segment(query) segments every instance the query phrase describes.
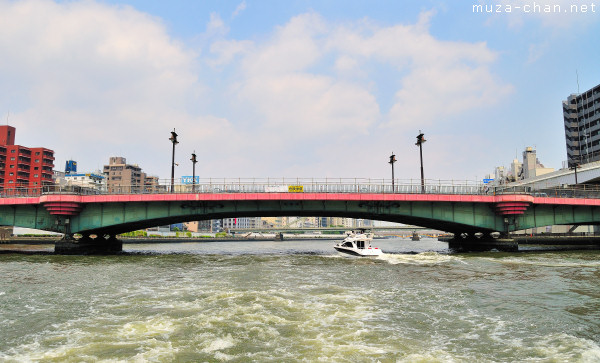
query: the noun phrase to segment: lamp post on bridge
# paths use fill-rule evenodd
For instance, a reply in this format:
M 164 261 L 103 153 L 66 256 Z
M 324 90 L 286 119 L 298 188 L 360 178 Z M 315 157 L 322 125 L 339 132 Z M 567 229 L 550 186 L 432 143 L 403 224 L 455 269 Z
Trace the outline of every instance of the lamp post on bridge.
M 392 153 L 390 156 L 390 161 L 387 163 L 391 164 L 392 174 L 392 193 L 396 192 L 395 191 L 394 182 L 394 163 L 397 161 L 393 152 Z
M 171 137 L 169 139 L 172 143 L 173 144 L 172 153 L 172 158 L 171 179 L 171 191 L 169 192 L 173 193 L 174 191 L 174 180 L 175 160 L 174 156 L 175 154 L 175 145 L 178 144 L 177 137 L 178 136 L 174 129 L 171 133 Z
M 419 131 L 419 135 L 417 137 L 417 141 L 415 145 L 419 146 L 420 154 L 420 161 L 421 181 L 421 189 L 422 193 L 425 193 L 424 172 L 423 164 L 422 145 L 426 141 L 424 137 L 424 133 L 422 133 L 420 129 Z
M 578 183 L 577 174 L 577 169 L 581 167 L 580 163 L 578 161 L 570 166 L 570 169 L 574 170 L 575 181 L 575 185 L 579 184 Z
M 192 161 L 193 167 L 192 185 L 192 192 L 195 192 L 195 165 L 197 162 L 195 151 L 192 153 L 192 157 L 190 160 Z

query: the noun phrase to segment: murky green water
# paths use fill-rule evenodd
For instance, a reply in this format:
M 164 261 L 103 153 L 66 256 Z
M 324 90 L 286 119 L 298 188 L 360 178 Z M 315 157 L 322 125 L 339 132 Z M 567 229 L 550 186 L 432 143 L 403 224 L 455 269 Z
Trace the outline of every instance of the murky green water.
M 388 253 L 379 259 L 340 258 L 332 248 L 333 241 L 156 244 L 124 246 L 130 256 L 104 256 L 0 255 L 0 361 L 89 362 L 137 361 L 178 362 L 214 361 L 307 362 L 425 362 L 522 361 L 527 362 L 600 361 L 600 251 L 446 254 L 445 244 L 434 241 L 376 240 L 374 244 Z

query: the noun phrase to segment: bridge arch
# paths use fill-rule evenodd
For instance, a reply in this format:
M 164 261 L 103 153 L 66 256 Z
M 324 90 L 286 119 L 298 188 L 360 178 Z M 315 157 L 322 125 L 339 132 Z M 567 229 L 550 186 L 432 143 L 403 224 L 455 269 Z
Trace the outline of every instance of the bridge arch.
M 113 235 L 138 229 L 178 222 L 236 217 L 303 216 L 361 218 L 402 223 L 461 234 L 487 233 L 495 231 L 506 232 L 549 225 L 572 224 L 600 224 L 600 199 L 535 197 L 521 194 L 507 195 L 422 194 L 348 193 L 264 193 L 208 193 L 105 195 L 52 194 L 23 198 L 0 198 L 0 225 L 16 226 L 71 233 L 106 234 Z
M 413 200 L 393 200 L 399 196 L 363 195 L 336 195 L 326 194 L 297 196 L 291 199 L 289 194 L 277 196 L 265 195 L 253 197 L 227 194 L 218 199 L 201 199 L 196 195 L 192 198 L 173 198 L 178 200 L 151 201 L 147 200 L 88 203 L 77 216 L 72 218 L 71 227 L 72 232 L 101 234 L 106 233 L 120 233 L 160 225 L 200 220 L 242 217 L 301 216 L 358 218 L 394 222 L 420 226 L 455 233 L 487 233 L 502 230 L 503 221 L 489 204 L 477 202 L 468 203 L 464 202 L 431 200 L 424 198 Z

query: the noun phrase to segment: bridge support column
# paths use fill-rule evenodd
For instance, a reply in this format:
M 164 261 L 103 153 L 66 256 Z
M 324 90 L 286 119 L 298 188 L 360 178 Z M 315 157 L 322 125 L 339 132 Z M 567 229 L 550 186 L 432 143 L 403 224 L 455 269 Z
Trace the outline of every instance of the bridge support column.
M 510 252 L 518 251 L 518 245 L 517 241 L 505 235 L 501 235 L 497 238 L 495 238 L 490 235 L 483 235 L 462 233 L 464 234 L 455 234 L 453 238 L 448 241 L 448 248 L 459 251 L 485 251 L 496 250 Z
M 55 254 L 70 255 L 98 255 L 117 254 L 122 252 L 122 241 L 118 240 L 115 235 L 111 235 L 97 236 L 93 238 L 89 235 L 84 235 L 80 238 L 76 239 L 71 235 L 66 235 L 62 239 L 56 242 L 55 247 Z

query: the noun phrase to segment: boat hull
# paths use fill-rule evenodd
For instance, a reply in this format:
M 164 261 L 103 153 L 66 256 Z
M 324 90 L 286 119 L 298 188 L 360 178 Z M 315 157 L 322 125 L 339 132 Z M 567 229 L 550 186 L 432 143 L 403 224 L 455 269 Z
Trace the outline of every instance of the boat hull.
M 381 255 L 382 254 L 381 250 L 370 248 L 372 249 L 359 250 L 352 248 L 342 247 L 338 246 L 334 246 L 334 249 L 339 252 L 342 253 L 354 256 L 363 257 L 376 257 Z

